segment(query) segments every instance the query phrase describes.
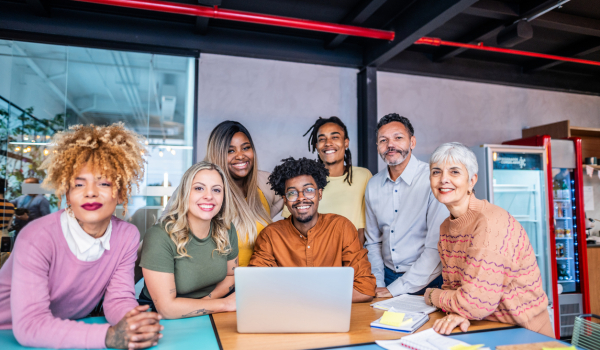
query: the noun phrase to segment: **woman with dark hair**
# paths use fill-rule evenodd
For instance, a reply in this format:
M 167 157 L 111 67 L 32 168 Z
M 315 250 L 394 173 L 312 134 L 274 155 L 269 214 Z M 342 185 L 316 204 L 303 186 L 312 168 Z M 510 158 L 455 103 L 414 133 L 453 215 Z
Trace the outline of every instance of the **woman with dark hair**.
M 346 126 L 338 117 L 333 116 L 329 118 L 319 118 L 304 135 L 310 134 L 308 141 L 309 150 L 318 153 L 318 161 L 324 164 L 329 171 L 328 184 L 323 191 L 323 198 L 319 205 L 319 213 L 332 213 L 344 216 L 352 222 L 357 229 L 361 245 L 364 245 L 365 209 L 365 190 L 368 182 L 372 175 L 368 169 L 352 165 L 352 159 L 349 147 L 349 138 Z M 284 207 L 283 217 L 289 217 L 290 213 Z

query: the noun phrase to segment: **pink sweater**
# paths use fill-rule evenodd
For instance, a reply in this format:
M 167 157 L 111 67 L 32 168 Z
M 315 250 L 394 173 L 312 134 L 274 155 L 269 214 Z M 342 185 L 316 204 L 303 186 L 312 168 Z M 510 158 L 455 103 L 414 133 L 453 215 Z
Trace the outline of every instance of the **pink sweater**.
M 72 320 L 82 318 L 89 314 L 104 296 L 103 306 L 106 318 L 111 325 L 118 323 L 126 313 L 138 305 L 135 298 L 134 281 L 134 269 L 139 241 L 139 232 L 135 226 L 113 217 L 110 244 L 111 249 L 104 252 L 100 259 L 92 262 L 79 261 L 70 250 L 61 229 L 60 211 L 36 220 L 26 226 L 19 235 L 11 255 L 0 271 L 0 329 L 12 329 L 17 340 L 21 345 L 35 347 L 70 348 L 105 348 L 105 336 L 110 324 L 88 324 Z
M 553 337 L 553 333 L 547 308 L 548 299 L 542 288 L 541 276 L 531 244 L 525 231 L 518 221 L 505 210 L 484 200 L 479 200 L 471 195 L 468 212 L 456 219 L 447 218 L 440 227 L 440 238 L 438 249 L 443 266 L 442 274 L 444 282 L 442 289 L 435 289 L 431 296 L 433 303 L 445 311 L 454 312 L 472 320 L 485 319 L 519 325 L 525 328 Z

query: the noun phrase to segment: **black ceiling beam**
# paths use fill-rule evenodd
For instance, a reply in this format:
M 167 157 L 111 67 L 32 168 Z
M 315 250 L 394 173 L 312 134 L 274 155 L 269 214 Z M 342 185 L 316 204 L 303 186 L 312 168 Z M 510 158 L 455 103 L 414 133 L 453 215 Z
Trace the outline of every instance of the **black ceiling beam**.
M 579 58 L 592 53 L 600 51 L 600 38 L 591 38 L 591 39 L 571 45 L 559 51 L 552 53 L 554 55 L 568 57 Z M 537 72 L 554 67 L 566 62 L 564 61 L 540 59 L 536 59 L 522 68 L 525 73 L 530 73 Z
M 203 35 L 207 34 L 210 20 L 210 18 L 206 17 L 196 17 L 195 28 L 195 33 Z M 221 6 L 222 2 L 222 0 L 197 0 L 199 5 L 208 6 L 212 7 L 215 6 Z
M 476 43 L 485 41 L 497 35 L 501 30 L 505 28 L 504 21 L 498 20 L 492 20 L 458 39 L 457 41 L 463 43 Z M 456 56 L 467 50 L 466 48 L 445 47 L 440 49 L 440 53 L 434 55 L 433 60 L 439 62 Z
M 515 17 L 519 17 L 519 9 L 517 5 L 497 0 L 481 0 L 462 12 L 465 14 L 481 17 L 487 18 L 491 18 L 501 20 L 509 20 Z
M 415 2 L 397 18 L 393 22 L 390 29 L 395 32 L 395 39 L 390 42 L 383 42 L 369 47 L 365 54 L 364 66 L 379 66 L 392 58 L 410 46 L 421 37 L 425 36 L 445 23 L 449 20 L 462 12 L 478 0 L 420 0 Z
M 457 42 L 474 44 L 485 41 L 497 36 L 499 32 L 512 23 L 497 19 L 491 19 L 489 22 L 469 33 L 457 40 Z M 498 7 L 497 10 L 514 12 L 518 13 L 518 19 L 524 19 L 556 4 L 558 0 L 531 0 L 519 5 L 511 4 L 507 4 L 508 7 Z M 440 53 L 434 56 L 434 61 L 438 62 L 457 56 L 468 49 L 463 48 L 443 48 Z
M 7 39 L 34 41 L 57 44 L 160 53 L 172 53 L 199 52 L 297 62 L 356 68 L 362 67 L 363 51 L 361 46 L 345 43 L 336 50 L 325 50 L 322 40 L 291 36 L 218 27 L 211 27 L 210 35 L 200 36 L 194 34 L 194 24 L 190 23 L 158 20 L 94 12 L 81 11 L 54 7 L 51 18 L 37 17 L 28 10 L 25 4 L 12 2 L 0 1 L 0 37 Z
M 353 25 L 359 25 L 363 23 L 384 4 L 388 0 L 363 0 L 348 13 L 340 23 L 340 24 Z M 333 49 L 339 46 L 349 35 L 345 35 L 340 34 L 336 35 L 325 43 L 325 47 L 328 49 Z
M 410 51 L 405 51 L 377 69 L 381 71 L 470 81 L 555 91 L 596 95 L 600 95 L 600 86 L 597 82 L 597 77 L 588 75 L 571 74 L 562 72 L 548 71 L 543 71 L 536 74 L 523 74 L 521 67 L 514 65 L 462 58 L 458 57 L 450 61 L 434 63 L 422 53 Z
M 26 2 L 29 8 L 38 16 L 46 17 L 50 17 L 51 13 L 51 9 L 50 0 L 26 0 Z
M 531 23 L 535 27 L 542 27 L 572 33 L 600 37 L 600 20 L 596 19 L 572 15 L 555 11 L 551 11 L 536 19 Z M 492 0 L 480 0 L 462 13 L 475 16 L 509 21 L 514 20 L 520 16 L 518 8 L 512 7 L 502 1 Z

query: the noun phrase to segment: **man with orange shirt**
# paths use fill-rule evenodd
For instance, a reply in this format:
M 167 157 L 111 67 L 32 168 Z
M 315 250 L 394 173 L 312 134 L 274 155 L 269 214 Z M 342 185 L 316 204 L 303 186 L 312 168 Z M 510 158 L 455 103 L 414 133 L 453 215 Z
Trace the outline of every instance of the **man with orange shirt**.
M 282 164 L 277 166 L 269 177 L 269 182 L 276 194 L 283 196 L 285 205 L 292 215 L 288 218 L 268 225 L 257 238 L 249 266 L 278 267 L 320 267 L 349 266 L 354 268 L 353 302 L 370 302 L 375 294 L 376 282 L 367 257 L 367 250 L 360 244 L 356 228 L 352 222 L 342 216 L 334 214 L 318 214 L 318 206 L 322 196 L 323 189 L 327 184 L 328 171 L 322 163 L 304 158 L 297 159 L 287 157 Z

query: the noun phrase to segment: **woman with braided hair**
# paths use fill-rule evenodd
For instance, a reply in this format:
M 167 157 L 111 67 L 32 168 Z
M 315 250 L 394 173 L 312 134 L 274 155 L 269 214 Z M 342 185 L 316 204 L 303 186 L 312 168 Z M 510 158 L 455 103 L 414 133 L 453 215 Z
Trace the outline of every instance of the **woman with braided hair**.
M 54 190 L 58 197 L 65 196 L 67 208 L 33 221 L 23 228 L 10 257 L 0 271 L 0 329 L 13 329 L 14 336 L 21 345 L 34 347 L 69 348 L 121 348 L 138 349 L 156 345 L 161 335 L 160 315 L 147 311 L 148 306 L 139 306 L 136 300 L 133 275 L 140 235 L 136 227 L 113 216 L 118 204 L 123 204 L 124 211 L 133 186 L 138 184 L 144 174 L 144 140 L 119 123 L 106 127 L 77 125 L 64 132 L 57 133 L 51 141 L 50 153 L 41 167 L 48 172 L 43 185 Z M 102 299 L 107 324 L 90 324 L 74 321 L 87 316 Z
M 324 164 L 329 171 L 328 184 L 323 191 L 323 198 L 319 206 L 319 213 L 332 213 L 344 216 L 354 224 L 358 231 L 360 243 L 364 245 L 365 209 L 365 192 L 367 184 L 372 175 L 368 169 L 352 165 L 352 159 L 349 147 L 349 138 L 346 126 L 337 116 L 326 118 L 319 118 L 304 135 L 310 134 L 308 141 L 309 151 L 318 153 L 318 161 Z M 289 211 L 285 207 L 282 216 L 290 217 Z

